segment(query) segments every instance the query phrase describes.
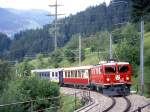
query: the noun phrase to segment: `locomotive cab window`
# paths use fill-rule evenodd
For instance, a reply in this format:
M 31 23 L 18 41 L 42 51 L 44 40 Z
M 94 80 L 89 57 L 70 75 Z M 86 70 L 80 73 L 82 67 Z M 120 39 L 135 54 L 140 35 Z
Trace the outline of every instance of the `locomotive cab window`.
M 128 66 L 125 65 L 121 66 L 121 64 L 118 68 L 118 69 L 120 73 L 124 73 L 128 71 L 129 70 Z
M 105 69 L 105 73 L 108 74 L 116 73 L 116 69 L 115 66 L 106 66 Z

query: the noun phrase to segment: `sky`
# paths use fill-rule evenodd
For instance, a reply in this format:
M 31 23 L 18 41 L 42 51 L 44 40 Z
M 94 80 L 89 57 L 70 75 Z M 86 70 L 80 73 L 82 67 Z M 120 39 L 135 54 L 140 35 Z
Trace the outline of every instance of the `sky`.
M 48 5 L 56 3 L 55 2 L 55 0 L 0 0 L 0 7 L 7 8 L 24 9 L 42 9 L 50 11 L 52 13 L 54 13 L 54 8 L 48 6 Z M 105 2 L 108 4 L 109 4 L 110 0 L 57 0 L 59 5 L 60 4 L 63 5 L 58 8 L 58 13 L 67 15 L 74 14 L 80 11 L 84 10 L 88 7 L 90 6 L 94 6 L 99 4 Z

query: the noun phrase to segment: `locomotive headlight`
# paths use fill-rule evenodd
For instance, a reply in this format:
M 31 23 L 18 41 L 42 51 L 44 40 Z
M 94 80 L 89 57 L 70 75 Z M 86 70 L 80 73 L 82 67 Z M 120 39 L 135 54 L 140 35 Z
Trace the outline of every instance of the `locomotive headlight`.
M 129 80 L 129 77 L 126 77 L 126 80 Z
M 109 78 L 106 79 L 109 83 L 110 79 Z

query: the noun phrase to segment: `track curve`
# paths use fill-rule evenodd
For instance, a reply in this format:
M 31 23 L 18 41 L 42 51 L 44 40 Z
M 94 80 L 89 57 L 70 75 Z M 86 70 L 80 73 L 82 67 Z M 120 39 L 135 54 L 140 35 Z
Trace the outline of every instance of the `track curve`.
M 139 107 L 143 106 L 150 103 L 150 99 L 148 99 L 143 96 L 141 96 L 137 94 L 131 94 L 128 96 L 125 97 L 127 98 L 121 97 L 113 97 L 114 101 L 115 99 L 115 104 L 112 102 L 114 102 L 111 97 L 109 97 L 94 91 L 90 91 L 91 95 L 91 98 L 95 101 L 94 105 L 88 108 L 86 112 L 131 112 L 135 110 Z M 79 92 L 84 91 L 86 90 L 72 88 L 62 87 L 61 88 L 61 93 L 66 94 L 64 93 L 68 94 L 72 94 L 76 92 Z M 150 108 L 149 106 L 145 108 L 141 111 L 144 112 L 150 112 L 149 110 Z M 113 103 L 113 107 L 112 105 Z M 84 112 L 83 110 L 82 112 Z M 128 100 L 130 101 L 127 101 Z
M 123 97 L 126 101 L 127 102 L 126 109 L 122 112 L 129 112 L 129 111 L 131 107 L 131 102 L 127 97 Z

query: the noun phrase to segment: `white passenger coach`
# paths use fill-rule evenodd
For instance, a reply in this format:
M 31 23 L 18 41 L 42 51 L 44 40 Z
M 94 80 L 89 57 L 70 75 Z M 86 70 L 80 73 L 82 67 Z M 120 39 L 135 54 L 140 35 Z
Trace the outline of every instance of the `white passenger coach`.
M 56 68 L 58 69 L 39 69 L 31 70 L 31 73 L 40 78 L 41 79 L 49 79 L 50 81 L 60 83 L 58 82 L 62 81 L 63 77 L 62 79 L 63 72 L 61 71 L 64 69 L 60 68 Z

